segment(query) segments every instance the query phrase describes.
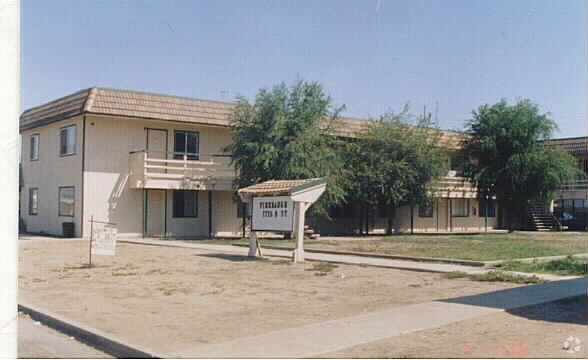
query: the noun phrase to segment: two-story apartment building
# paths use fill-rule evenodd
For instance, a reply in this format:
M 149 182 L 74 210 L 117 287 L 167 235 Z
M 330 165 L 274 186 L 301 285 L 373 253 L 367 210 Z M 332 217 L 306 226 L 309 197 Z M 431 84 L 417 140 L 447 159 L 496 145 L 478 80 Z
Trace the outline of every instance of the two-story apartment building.
M 580 175 L 572 182 L 563 186 L 555 195 L 554 213 L 561 222 L 565 226 L 571 230 L 584 230 L 588 229 L 588 137 L 579 137 L 556 139 L 550 140 L 548 144 L 559 147 L 572 155 L 576 158 Z
M 23 183 L 20 214 L 28 232 L 59 235 L 63 234 L 63 223 L 73 223 L 75 236 L 89 236 L 91 218 L 116 223 L 119 234 L 130 237 L 146 236 L 184 238 L 221 237 L 241 236 L 244 230 L 243 209 L 236 201 L 233 181 L 237 175 L 230 163 L 230 154 L 223 153 L 223 148 L 231 142 L 230 118 L 234 104 L 139 92 L 100 88 L 89 88 L 25 111 L 20 120 Z M 478 201 L 476 190 L 469 182 L 451 171 L 441 185 L 431 190 L 436 200 L 433 207 L 426 209 L 403 207 L 397 210 L 393 223 L 396 232 L 470 232 L 496 228 L 496 206 L 492 200 L 487 203 Z M 358 213 L 355 203 L 333 211 L 333 221 L 310 221 L 317 231 L 326 234 L 352 233 L 362 228 L 372 232 L 384 232 L 388 224 L 386 210 Z M 342 119 L 343 127 L 336 130 L 333 136 L 352 136 L 368 120 Z M 448 147 L 455 147 L 460 133 L 445 132 Z

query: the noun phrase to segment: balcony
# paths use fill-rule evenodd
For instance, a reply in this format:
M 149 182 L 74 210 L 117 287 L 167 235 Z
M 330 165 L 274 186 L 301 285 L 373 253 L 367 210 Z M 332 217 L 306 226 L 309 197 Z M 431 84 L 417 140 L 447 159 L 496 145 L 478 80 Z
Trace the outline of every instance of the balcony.
M 228 191 L 233 190 L 233 182 L 236 177 L 236 171 L 230 164 L 230 154 L 179 154 L 140 150 L 129 153 L 129 183 L 131 188 L 138 189 L 167 189 L 190 190 L 223 190 Z
M 584 199 L 588 200 L 588 178 L 582 177 L 570 183 L 564 185 L 560 187 L 558 193 L 557 197 L 561 199 Z
M 455 171 L 450 171 L 447 176 L 440 177 L 437 182 L 436 182 L 431 185 L 431 189 L 433 197 L 438 198 L 477 198 L 477 188 L 467 177 L 461 176 L 457 176 Z

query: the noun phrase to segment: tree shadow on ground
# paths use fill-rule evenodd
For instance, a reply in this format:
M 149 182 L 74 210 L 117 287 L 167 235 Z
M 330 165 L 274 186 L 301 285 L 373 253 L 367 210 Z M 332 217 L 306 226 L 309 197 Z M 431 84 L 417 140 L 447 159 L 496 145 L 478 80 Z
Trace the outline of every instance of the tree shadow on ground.
M 236 262 L 249 261 L 269 261 L 268 259 L 256 257 L 251 257 L 243 255 L 231 255 L 219 253 L 215 253 L 211 254 L 198 254 L 194 256 L 199 256 L 217 258 Z

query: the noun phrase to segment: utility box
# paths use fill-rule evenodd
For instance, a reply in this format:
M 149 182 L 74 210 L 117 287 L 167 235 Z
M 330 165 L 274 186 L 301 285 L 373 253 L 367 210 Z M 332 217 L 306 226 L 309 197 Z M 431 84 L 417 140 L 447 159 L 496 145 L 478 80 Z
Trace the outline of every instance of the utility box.
M 62 236 L 65 238 L 73 238 L 75 233 L 74 230 L 75 229 L 74 224 L 75 226 L 74 222 L 63 222 L 62 225 Z

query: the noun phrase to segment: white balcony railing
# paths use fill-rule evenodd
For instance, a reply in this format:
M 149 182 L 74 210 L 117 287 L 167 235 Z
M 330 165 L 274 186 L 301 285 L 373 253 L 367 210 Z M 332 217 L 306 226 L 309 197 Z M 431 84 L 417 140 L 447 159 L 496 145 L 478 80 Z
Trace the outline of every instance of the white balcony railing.
M 477 197 L 477 188 L 467 177 L 461 176 L 456 176 L 454 172 L 449 172 L 448 176 L 444 176 L 440 178 L 430 186 L 433 197 L 447 198 L 473 198 Z
M 129 179 L 131 188 L 176 189 L 209 190 L 231 190 L 233 181 L 236 177 L 236 171 L 230 164 L 230 154 L 184 154 L 157 152 L 141 150 L 129 153 Z

